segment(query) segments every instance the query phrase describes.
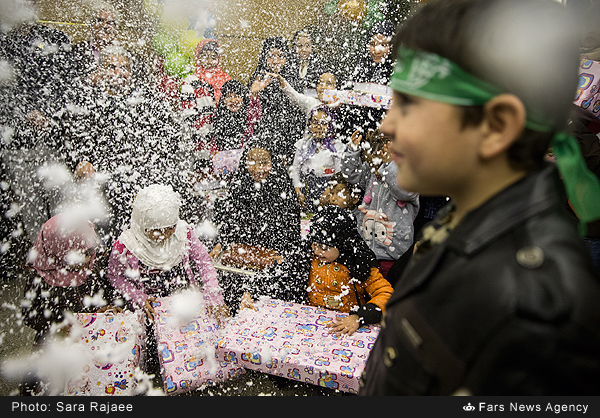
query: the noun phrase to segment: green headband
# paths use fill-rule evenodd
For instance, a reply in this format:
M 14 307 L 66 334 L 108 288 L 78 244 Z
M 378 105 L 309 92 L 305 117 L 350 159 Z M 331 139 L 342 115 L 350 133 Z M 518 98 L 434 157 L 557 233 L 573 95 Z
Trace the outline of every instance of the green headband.
M 505 91 L 462 70 L 459 66 L 447 59 L 436 54 L 399 47 L 394 71 L 391 77 L 390 86 L 395 91 L 431 100 L 462 106 L 473 106 L 482 105 Z M 597 177 L 589 171 L 583 159 L 577 140 L 563 131 L 555 134 L 551 142 L 557 165 L 562 177 L 571 204 L 580 220 L 580 233 L 585 233 L 586 223 L 600 218 L 600 183 Z M 537 132 L 549 132 L 553 130 L 551 121 L 531 109 L 527 109 L 526 127 Z

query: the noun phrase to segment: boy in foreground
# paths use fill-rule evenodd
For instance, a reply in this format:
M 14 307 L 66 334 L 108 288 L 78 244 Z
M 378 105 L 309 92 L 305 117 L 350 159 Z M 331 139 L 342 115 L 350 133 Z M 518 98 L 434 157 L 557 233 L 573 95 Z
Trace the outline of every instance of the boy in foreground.
M 387 303 L 382 328 L 363 372 L 360 395 L 451 395 L 456 393 L 479 395 L 598 395 L 600 386 L 600 286 L 578 232 L 564 211 L 568 197 L 583 223 L 599 216 L 600 186 L 584 167 L 575 140 L 564 132 L 577 83 L 578 43 L 564 7 L 552 0 L 445 0 L 428 2 L 400 27 L 393 44 L 397 64 L 389 86 L 394 90 L 394 101 L 380 128 L 392 141 L 390 147 L 398 169 L 397 180 L 401 188 L 424 195 L 448 195 L 452 200 L 421 233 L 413 256 Z M 553 146 L 557 165 L 543 161 L 548 146 Z

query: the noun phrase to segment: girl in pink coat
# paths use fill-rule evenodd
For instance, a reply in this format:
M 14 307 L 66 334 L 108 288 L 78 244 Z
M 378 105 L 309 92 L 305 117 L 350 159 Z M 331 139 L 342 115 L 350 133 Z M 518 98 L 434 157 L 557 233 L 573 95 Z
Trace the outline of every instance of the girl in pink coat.
M 154 312 L 152 304 L 157 298 L 172 295 L 175 291 L 189 287 L 202 289 L 204 300 L 218 319 L 227 315 L 227 308 L 224 303 L 222 291 L 217 280 L 216 271 L 206 250 L 189 224 L 178 217 L 181 204 L 180 196 L 169 186 L 154 184 L 143 189 L 138 193 L 134 202 L 129 228 L 123 232 L 115 242 L 110 256 L 107 276 L 117 292 L 125 298 L 130 308 L 137 309 L 143 308 L 151 319 Z

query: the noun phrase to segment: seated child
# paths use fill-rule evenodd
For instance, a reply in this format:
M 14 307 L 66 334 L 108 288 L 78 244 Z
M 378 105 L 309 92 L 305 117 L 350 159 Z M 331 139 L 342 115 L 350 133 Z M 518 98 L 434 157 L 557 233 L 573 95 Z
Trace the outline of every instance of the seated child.
M 304 137 L 296 142 L 294 159 L 291 169 L 291 175 L 299 201 L 305 212 L 311 213 L 315 210 L 321 195 L 327 186 L 328 179 L 341 169 L 341 162 L 345 146 L 337 137 L 333 117 L 327 106 L 323 105 L 313 109 L 309 118 L 309 128 Z
M 414 227 L 413 223 L 419 211 L 419 194 L 406 191 L 399 186 L 396 181 L 397 167 L 393 162 L 388 147 L 388 141 L 377 129 L 366 134 L 366 143 L 362 143 L 362 137 L 357 130 L 352 135 L 351 144 L 347 149 L 342 164 L 342 172 L 348 177 L 349 181 L 360 186 L 365 192 L 362 203 L 355 212 L 358 222 L 358 228 L 361 235 L 375 253 L 380 264 L 383 276 L 387 278 L 387 273 L 396 260 L 400 258 L 413 244 L 414 236 Z
M 312 246 L 313 256 L 309 276 L 308 297 L 310 305 L 350 313 L 347 317 L 335 321 L 328 326 L 333 333 L 352 335 L 361 325 L 379 323 L 385 310 L 385 305 L 394 290 L 380 273 L 375 255 L 368 247 L 358 233 L 355 219 L 349 211 L 333 205 L 325 207 L 313 217 L 309 237 Z
M 90 221 L 73 221 L 71 216 L 67 217 L 64 213 L 59 213 L 44 223 L 29 254 L 26 265 L 28 269 L 24 293 L 24 298 L 21 302 L 21 309 L 24 323 L 36 331 L 33 348 L 41 348 L 55 332 L 67 336 L 70 326 L 62 324 L 68 313 L 91 312 L 113 309 L 118 312 L 122 309 L 106 305 L 106 301 L 111 301 L 112 292 L 101 274 L 104 264 L 99 258 L 102 254 L 100 246 L 101 242 L 95 231 L 94 226 Z M 35 393 L 39 394 L 41 388 L 35 377 L 27 376 L 22 387 L 22 395 Z
M 229 313 L 224 303 L 222 291 L 217 280 L 217 275 L 207 251 L 190 225 L 179 218 L 179 211 L 182 203 L 179 196 L 170 186 L 154 184 L 139 191 L 134 201 L 129 228 L 123 232 L 115 242 L 110 256 L 107 275 L 115 290 L 127 300 L 130 309 L 143 309 L 152 322 L 154 313 L 153 304 L 157 297 L 169 296 L 178 290 L 190 287 L 201 289 L 210 308 L 219 321 Z M 148 352 L 156 354 L 152 347 L 155 342 L 150 338 Z M 148 335 L 152 336 L 153 332 L 148 331 Z M 150 363 L 150 367 L 158 365 Z
M 329 181 L 329 187 L 327 187 L 321 196 L 319 203 L 319 207 L 321 208 L 328 205 L 334 205 L 347 210 L 354 211 L 357 207 L 357 205 L 361 198 L 361 191 L 359 187 L 349 183 L 346 176 L 340 172 L 332 176 L 332 177 Z

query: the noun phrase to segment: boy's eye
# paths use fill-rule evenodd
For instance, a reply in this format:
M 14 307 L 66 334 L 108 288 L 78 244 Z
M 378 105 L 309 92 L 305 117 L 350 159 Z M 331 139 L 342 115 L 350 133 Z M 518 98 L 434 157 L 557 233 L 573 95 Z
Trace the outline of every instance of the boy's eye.
M 400 105 L 408 105 L 414 103 L 414 100 L 408 96 L 402 93 L 398 93 L 398 97 L 400 102 Z

